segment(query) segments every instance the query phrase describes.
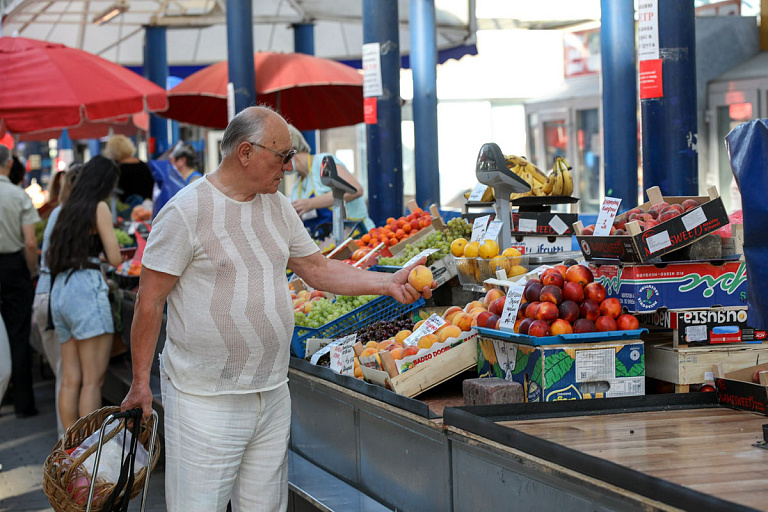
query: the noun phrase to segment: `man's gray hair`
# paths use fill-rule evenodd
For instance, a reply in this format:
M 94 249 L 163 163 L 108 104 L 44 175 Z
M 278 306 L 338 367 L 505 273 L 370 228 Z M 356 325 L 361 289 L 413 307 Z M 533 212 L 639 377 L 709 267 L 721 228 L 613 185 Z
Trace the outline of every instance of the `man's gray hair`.
M 233 153 L 241 142 L 248 141 L 256 143 L 261 143 L 265 132 L 265 121 L 268 117 L 270 113 L 275 113 L 274 109 L 264 106 L 246 108 L 236 115 L 229 123 L 224 132 L 221 144 L 221 151 L 222 157 L 226 157 Z
M 311 149 L 309 145 L 303 135 L 296 127 L 291 124 L 288 124 L 288 128 L 291 136 L 292 142 L 292 149 L 296 150 L 299 153 L 311 153 Z
M 4 167 L 8 164 L 12 157 L 11 150 L 6 146 L 0 144 L 0 167 Z

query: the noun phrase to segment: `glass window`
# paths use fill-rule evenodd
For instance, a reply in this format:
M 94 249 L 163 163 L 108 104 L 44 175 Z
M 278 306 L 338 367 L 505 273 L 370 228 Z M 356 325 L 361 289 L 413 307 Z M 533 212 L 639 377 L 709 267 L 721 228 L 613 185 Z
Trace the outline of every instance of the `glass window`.
M 598 213 L 601 200 L 600 177 L 600 168 L 601 152 L 598 109 L 581 110 L 576 112 L 576 118 L 577 130 L 576 134 L 577 160 L 571 163 L 574 167 L 573 171 L 574 177 L 578 182 L 578 188 L 573 194 L 579 197 L 579 212 L 584 213 Z
M 718 167 L 719 177 L 717 185 L 726 210 L 730 212 L 740 209 L 740 196 L 733 177 L 728 152 L 724 142 L 727 135 L 733 128 L 751 119 L 752 115 L 752 106 L 750 102 L 717 107 L 717 138 L 719 142 L 718 153 Z

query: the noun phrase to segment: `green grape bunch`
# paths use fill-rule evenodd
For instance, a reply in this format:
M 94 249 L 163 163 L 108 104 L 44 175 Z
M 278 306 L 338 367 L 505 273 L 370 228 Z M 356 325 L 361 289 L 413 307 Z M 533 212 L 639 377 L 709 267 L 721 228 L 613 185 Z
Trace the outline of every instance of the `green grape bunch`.
M 325 298 L 319 299 L 312 303 L 311 310 L 306 314 L 298 311 L 294 311 L 294 320 L 296 326 L 313 328 L 316 329 L 333 321 L 346 314 L 351 312 L 378 297 L 377 295 L 363 295 L 361 296 L 337 296 L 335 302 Z

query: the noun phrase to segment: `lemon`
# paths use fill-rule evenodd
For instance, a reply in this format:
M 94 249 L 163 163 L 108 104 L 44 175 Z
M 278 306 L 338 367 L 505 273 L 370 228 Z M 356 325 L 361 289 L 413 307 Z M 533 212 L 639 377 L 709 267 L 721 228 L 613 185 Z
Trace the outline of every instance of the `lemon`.
M 496 241 L 488 239 L 479 247 L 479 256 L 484 259 L 488 259 L 493 258 L 499 255 L 499 247 Z
M 512 265 L 519 265 L 521 258 L 521 252 L 514 248 L 507 248 L 502 252 L 502 256 L 512 258 L 511 261 Z
M 523 266 L 519 265 L 515 265 L 510 269 L 508 277 L 524 274 L 528 272 L 528 270 Z
M 479 242 L 475 241 L 473 242 L 469 242 L 464 248 L 464 257 L 469 257 L 473 258 L 478 256 L 480 246 Z
M 464 256 L 465 247 L 469 242 L 464 238 L 457 238 L 451 243 L 450 248 L 452 255 L 456 257 L 460 257 Z

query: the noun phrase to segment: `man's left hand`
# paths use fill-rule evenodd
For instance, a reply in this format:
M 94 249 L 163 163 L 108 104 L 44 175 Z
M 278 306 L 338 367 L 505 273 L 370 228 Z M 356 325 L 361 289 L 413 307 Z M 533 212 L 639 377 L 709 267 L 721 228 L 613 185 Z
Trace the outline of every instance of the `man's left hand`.
M 437 288 L 437 282 L 433 281 L 430 286 L 424 286 L 422 290 L 415 289 L 407 280 L 411 270 L 415 267 L 426 263 L 426 258 L 422 257 L 414 264 L 404 268 L 393 274 L 393 281 L 388 288 L 388 295 L 405 304 L 410 304 L 422 298 L 427 299 L 431 298 L 433 289 Z

